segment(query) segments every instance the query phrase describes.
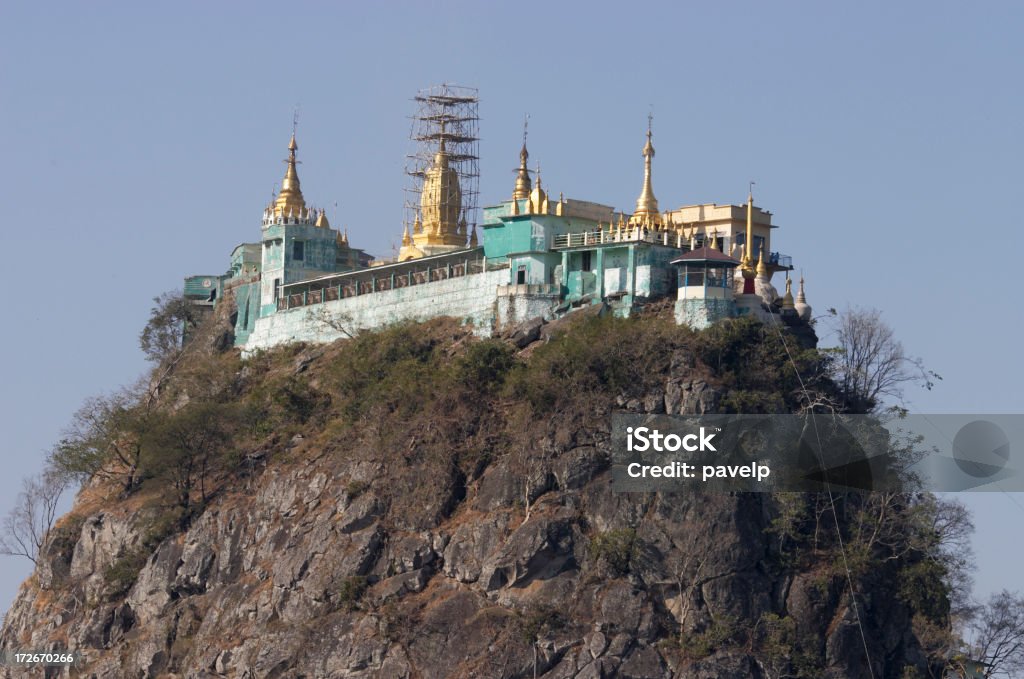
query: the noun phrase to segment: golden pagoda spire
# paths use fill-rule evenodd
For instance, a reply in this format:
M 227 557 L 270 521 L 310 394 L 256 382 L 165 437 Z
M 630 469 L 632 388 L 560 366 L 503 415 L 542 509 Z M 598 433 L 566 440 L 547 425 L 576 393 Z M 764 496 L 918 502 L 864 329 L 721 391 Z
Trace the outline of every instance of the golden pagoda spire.
M 527 137 L 528 115 L 524 120 L 523 143 L 520 153 L 520 165 L 518 169 L 513 196 L 513 200 L 519 200 L 528 198 L 532 187 L 527 164 L 529 156 L 527 148 Z
M 636 202 L 636 209 L 630 223 L 638 223 L 653 222 L 656 226 L 662 223 L 657 200 L 654 195 L 652 187 L 652 162 L 655 152 L 652 141 L 652 122 L 653 116 L 649 114 L 648 121 L 647 140 L 642 152 L 644 159 L 644 181 L 641 193 Z
M 745 248 L 742 265 L 745 270 L 753 268 L 753 241 L 752 218 L 752 209 L 753 205 L 752 192 L 753 181 L 751 181 L 748 197 L 747 210 L 747 218 L 745 240 Z
M 804 288 L 804 278 L 802 274 L 799 282 L 799 286 L 796 301 L 800 303 L 806 304 L 806 300 Z
M 276 214 L 286 217 L 293 214 L 297 215 L 299 211 L 305 209 L 305 201 L 302 194 L 296 168 L 297 163 L 296 154 L 297 146 L 294 129 L 289 145 L 289 157 L 285 161 L 287 165 L 280 192 L 274 202 L 274 209 Z
M 412 244 L 412 240 L 410 236 L 409 231 L 408 224 L 406 224 L 403 229 L 402 246 L 408 246 Z
M 713 249 L 718 249 L 717 230 L 712 232 L 712 239 L 710 243 L 710 247 Z
M 767 279 L 768 277 L 768 270 L 765 262 L 764 255 L 764 248 L 762 247 L 760 251 L 756 271 L 757 277 Z
M 792 280 L 789 276 L 788 270 L 786 276 L 786 289 L 781 306 L 784 309 L 794 309 L 795 307 L 792 291 Z

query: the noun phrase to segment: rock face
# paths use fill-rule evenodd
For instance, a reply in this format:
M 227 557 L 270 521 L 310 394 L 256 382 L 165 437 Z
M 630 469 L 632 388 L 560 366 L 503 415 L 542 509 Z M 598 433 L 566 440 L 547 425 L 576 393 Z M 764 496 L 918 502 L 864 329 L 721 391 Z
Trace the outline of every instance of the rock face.
M 113 586 L 111 575 L 144 542 L 145 511 L 129 502 L 109 501 L 74 528 L 69 546 L 54 539 L 44 550 L 36 576 L 25 583 L 0 632 L 1 649 L 73 649 L 85 658 L 71 676 L 54 671 L 46 676 L 119 677 L 308 677 L 594 679 L 613 677 L 644 679 L 797 676 L 785 660 L 799 645 L 817 664 L 816 677 L 871 677 L 850 596 L 842 578 L 782 569 L 768 529 L 773 515 L 770 495 L 760 494 L 702 496 L 612 493 L 608 473 L 609 437 L 600 424 L 564 422 L 554 428 L 570 433 L 545 441 L 524 460 L 500 457 L 450 488 L 437 488 L 437 505 L 449 508 L 425 529 L 388 515 L 389 489 L 373 482 L 376 472 L 372 460 L 306 449 L 303 455 L 268 457 L 261 467 L 216 495 L 184 532 L 162 540 L 142 561 L 123 592 Z M 874 677 L 898 677 L 921 653 L 909 630 L 908 612 L 891 597 L 857 596 Z M 679 354 L 663 391 L 619 404 L 624 410 L 699 414 L 715 410 L 724 395 L 707 382 L 685 375 L 694 359 Z M 788 620 L 793 638 L 773 637 L 769 649 L 760 630 L 771 619 Z

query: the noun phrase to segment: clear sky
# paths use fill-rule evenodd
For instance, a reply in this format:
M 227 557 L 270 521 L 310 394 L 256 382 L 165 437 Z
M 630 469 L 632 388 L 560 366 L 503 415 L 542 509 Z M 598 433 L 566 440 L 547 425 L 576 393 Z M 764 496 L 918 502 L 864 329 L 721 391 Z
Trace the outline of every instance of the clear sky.
M 136 341 L 154 295 L 180 286 L 184 275 L 224 272 L 233 246 L 258 239 L 262 209 L 280 181 L 294 107 L 299 105 L 299 171 L 306 200 L 328 208 L 332 225 L 348 228 L 353 245 L 386 256 L 401 237 L 404 163 L 415 91 L 445 81 L 479 87 L 481 100 L 481 192 L 484 205 L 511 195 L 524 113 L 530 113 L 530 161 L 540 161 L 547 190 L 631 210 L 642 183 L 642 148 L 648 112 L 654 113 L 654 190 L 663 208 L 703 202 L 740 203 L 755 179 L 755 202 L 776 215 L 775 249 L 791 255 L 806 275 L 808 299 L 817 311 L 854 304 L 881 308 L 908 349 L 945 377 L 935 391 L 909 394 L 915 412 L 1022 413 L 1020 258 L 1024 91 L 1021 87 L 1023 9 L 1019 3 L 908 2 L 506 3 L 461 2 L 25 3 L 7 0 L 0 10 L 0 206 L 3 221 L 4 311 L 0 335 L 0 514 L 12 505 L 21 477 L 34 472 L 82 399 L 132 381 L 146 368 Z M 1019 587 L 1019 564 L 1024 558 L 1024 498 L 998 495 L 967 498 L 976 513 L 977 591 Z M 6 609 L 27 569 L 27 561 L 0 558 L 0 610 Z

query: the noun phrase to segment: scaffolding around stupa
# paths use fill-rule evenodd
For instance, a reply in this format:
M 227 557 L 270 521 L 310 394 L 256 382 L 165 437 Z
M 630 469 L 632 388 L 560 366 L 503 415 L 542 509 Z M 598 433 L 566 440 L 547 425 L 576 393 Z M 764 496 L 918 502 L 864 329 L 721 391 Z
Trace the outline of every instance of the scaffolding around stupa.
M 451 214 L 457 210 L 460 231 L 467 237 L 479 222 L 479 96 L 476 88 L 453 85 L 445 83 L 420 90 L 414 98 L 417 108 L 412 120 L 410 135 L 410 151 L 407 155 L 405 171 L 409 178 L 405 191 L 404 212 L 404 226 L 413 234 L 418 217 L 422 220 L 422 210 L 427 209 L 437 214 Z M 442 192 L 430 199 L 440 204 L 423 205 L 422 196 L 425 176 L 442 147 L 447 155 L 449 165 L 458 176 L 459 192 Z M 446 205 L 447 200 L 458 201 L 458 205 Z

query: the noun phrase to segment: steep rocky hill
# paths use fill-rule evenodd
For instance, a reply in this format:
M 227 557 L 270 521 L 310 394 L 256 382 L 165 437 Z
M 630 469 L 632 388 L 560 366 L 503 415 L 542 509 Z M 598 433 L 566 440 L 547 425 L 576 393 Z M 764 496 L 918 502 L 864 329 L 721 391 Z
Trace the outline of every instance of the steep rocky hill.
M 609 480 L 609 415 L 617 410 L 681 413 L 720 411 L 785 412 L 800 408 L 801 397 L 778 335 L 755 323 L 731 323 L 701 334 L 676 327 L 658 313 L 635 319 L 586 318 L 521 329 L 507 340 L 477 341 L 451 320 L 403 326 L 322 347 L 292 347 L 242 360 L 201 337 L 161 381 L 156 399 L 135 395 L 120 410 L 99 404 L 105 430 L 87 430 L 65 443 L 65 464 L 93 472 L 70 513 L 53 530 L 34 574 L 23 586 L 0 632 L 2 649 L 75 649 L 84 656 L 70 677 L 297 677 L 466 678 L 871 677 L 895 677 L 929 676 L 925 631 L 943 628 L 949 601 L 927 548 L 859 541 L 865 519 L 880 516 L 864 498 L 843 498 L 835 509 L 816 496 L 615 494 Z M 812 350 L 813 334 L 807 328 L 785 335 L 811 388 L 828 390 L 827 361 Z M 837 549 L 831 512 L 835 510 L 848 540 L 857 609 Z M 915 531 L 908 509 L 905 522 L 884 527 L 895 535 Z

